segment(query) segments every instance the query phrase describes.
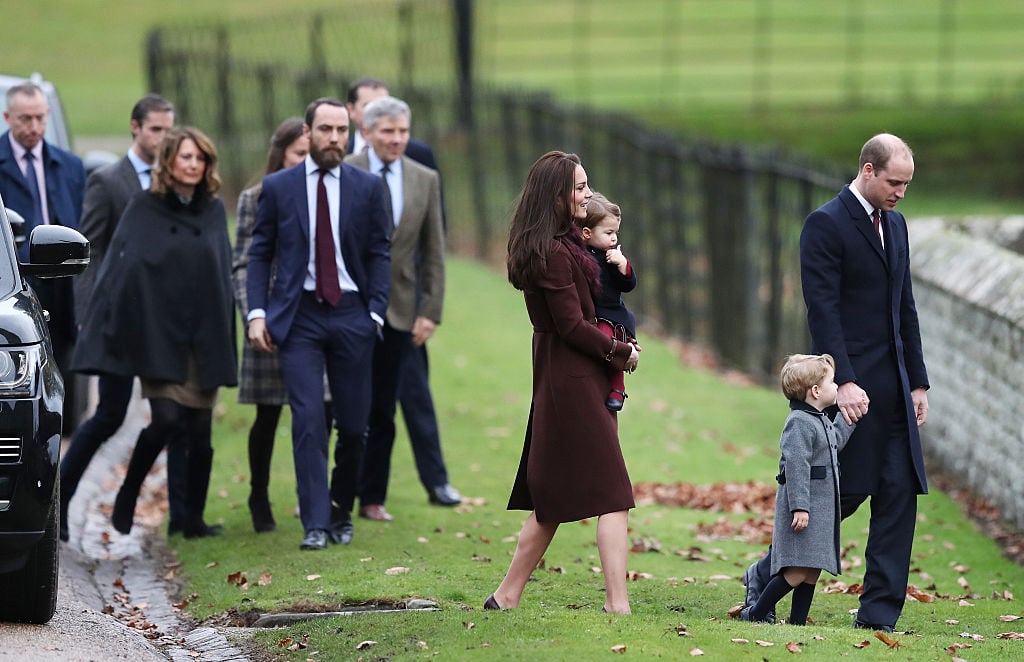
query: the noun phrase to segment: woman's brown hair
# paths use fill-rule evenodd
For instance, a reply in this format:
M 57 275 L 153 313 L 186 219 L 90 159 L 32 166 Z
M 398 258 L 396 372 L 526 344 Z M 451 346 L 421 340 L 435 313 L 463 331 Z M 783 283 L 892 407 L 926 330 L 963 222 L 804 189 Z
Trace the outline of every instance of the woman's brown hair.
M 509 232 L 507 262 L 508 277 L 511 284 L 522 291 L 536 282 L 546 269 L 546 261 L 552 240 L 568 235 L 571 240 L 566 242 L 579 263 L 585 268 L 590 279 L 596 281 L 596 267 L 585 253 L 578 229 L 573 221 L 572 204 L 576 168 L 582 164 L 577 155 L 558 151 L 550 151 L 539 158 L 531 167 L 514 208 Z
M 197 186 L 193 198 L 216 197 L 221 185 L 221 181 L 217 173 L 217 152 L 211 140 L 201 131 L 194 127 L 184 126 L 171 129 L 163 139 L 159 146 L 150 190 L 160 195 L 173 190 L 172 166 L 184 139 L 192 140 L 203 155 L 206 165 L 203 179 Z

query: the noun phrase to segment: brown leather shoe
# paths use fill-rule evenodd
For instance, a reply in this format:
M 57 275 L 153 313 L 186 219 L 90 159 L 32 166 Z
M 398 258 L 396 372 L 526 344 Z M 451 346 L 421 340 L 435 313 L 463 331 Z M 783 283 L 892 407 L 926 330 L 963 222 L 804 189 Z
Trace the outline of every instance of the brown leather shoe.
M 387 512 L 383 504 L 369 504 L 371 505 L 361 506 L 359 510 L 360 517 L 372 520 L 381 521 L 391 521 L 394 519 L 392 515 Z

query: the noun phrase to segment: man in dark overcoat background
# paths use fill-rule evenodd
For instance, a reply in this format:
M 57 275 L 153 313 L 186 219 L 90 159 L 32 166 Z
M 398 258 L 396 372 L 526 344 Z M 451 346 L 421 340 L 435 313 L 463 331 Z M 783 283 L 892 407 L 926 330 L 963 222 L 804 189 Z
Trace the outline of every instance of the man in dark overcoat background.
M 911 281 L 907 220 L 894 208 L 904 196 L 914 173 L 913 153 L 906 143 L 892 134 L 878 134 L 862 146 L 857 178 L 833 199 L 806 217 L 800 241 L 801 278 L 814 354 L 829 353 L 835 358 L 839 413 L 858 427 L 840 456 L 841 518 L 850 516 L 869 498 L 871 513 L 865 556 L 866 568 L 855 627 L 892 632 L 904 606 L 917 511 L 917 495 L 928 491 L 918 427 L 926 422 L 928 381 Z M 746 604 L 753 605 L 770 576 L 770 554 L 754 564 L 745 572 Z
M 37 225 L 56 224 L 77 229 L 82 207 L 85 178 L 84 166 L 78 156 L 48 143 L 44 138 L 50 109 L 45 93 L 35 82 L 27 81 L 7 89 L 4 117 L 11 128 L 0 137 L 0 195 L 5 206 L 19 212 L 26 222 L 25 233 L 26 239 Z M 45 279 L 29 277 L 29 282 L 49 316 L 48 324 L 54 356 L 65 382 L 66 401 L 74 402 L 73 383 L 67 371 L 76 331 L 71 279 Z M 19 249 L 19 259 L 27 263 L 29 247 L 27 239 Z

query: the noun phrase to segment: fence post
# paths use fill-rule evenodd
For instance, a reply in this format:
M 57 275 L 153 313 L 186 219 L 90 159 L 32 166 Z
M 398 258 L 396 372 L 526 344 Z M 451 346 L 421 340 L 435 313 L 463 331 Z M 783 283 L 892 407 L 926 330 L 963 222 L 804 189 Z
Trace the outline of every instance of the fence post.
M 745 180 L 746 154 L 738 146 L 727 154 L 719 151 L 705 164 L 703 172 L 705 213 L 704 220 L 709 262 L 709 305 L 712 341 L 718 354 L 734 367 L 744 369 L 749 366 L 748 355 L 749 324 L 753 321 L 749 313 L 749 275 L 751 267 L 748 252 L 751 239 L 747 221 L 748 217 L 747 201 L 750 194 Z
M 412 2 L 408 0 L 402 0 L 396 5 L 397 15 L 398 45 L 398 60 L 399 64 L 398 73 L 399 86 L 403 89 L 410 88 L 415 77 L 414 66 L 415 66 L 413 25 L 414 21 Z
M 150 31 L 147 35 L 145 48 L 146 52 L 148 85 L 149 90 L 158 93 L 164 91 L 164 83 L 161 77 L 161 70 L 164 64 L 163 41 L 163 34 L 161 29 L 157 28 Z

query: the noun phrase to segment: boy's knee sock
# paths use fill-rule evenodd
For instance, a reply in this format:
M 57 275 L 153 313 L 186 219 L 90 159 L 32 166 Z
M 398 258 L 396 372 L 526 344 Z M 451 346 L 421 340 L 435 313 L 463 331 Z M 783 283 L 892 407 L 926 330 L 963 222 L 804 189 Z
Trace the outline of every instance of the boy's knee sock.
M 781 572 L 773 577 L 762 592 L 758 600 L 749 612 L 749 617 L 751 621 L 763 621 L 767 615 L 784 596 L 794 589 L 785 579 Z
M 806 625 L 808 613 L 813 600 L 815 585 L 814 583 L 802 583 L 794 588 L 790 615 L 789 624 L 794 625 Z

